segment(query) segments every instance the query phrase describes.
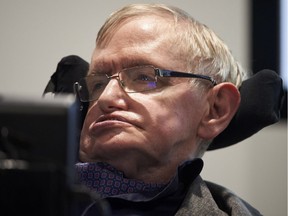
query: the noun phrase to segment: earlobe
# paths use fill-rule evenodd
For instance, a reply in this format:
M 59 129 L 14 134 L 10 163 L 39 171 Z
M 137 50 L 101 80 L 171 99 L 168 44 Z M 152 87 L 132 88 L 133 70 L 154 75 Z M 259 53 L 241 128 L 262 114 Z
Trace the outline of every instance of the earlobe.
M 236 86 L 231 83 L 225 82 L 226 83 L 221 83 L 215 86 L 211 91 L 208 97 L 207 103 L 209 103 L 209 108 L 207 112 L 203 117 L 199 126 L 198 131 L 198 136 L 203 139 L 210 140 L 214 138 L 219 134 L 226 128 L 236 112 L 239 106 L 240 102 L 240 94 Z

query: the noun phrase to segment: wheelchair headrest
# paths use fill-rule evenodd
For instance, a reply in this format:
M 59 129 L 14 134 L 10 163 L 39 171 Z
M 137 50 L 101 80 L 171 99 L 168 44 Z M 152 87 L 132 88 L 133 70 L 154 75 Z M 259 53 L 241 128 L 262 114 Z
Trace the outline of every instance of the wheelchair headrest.
M 280 111 L 284 93 L 282 86 L 282 81 L 276 72 L 266 69 L 258 72 L 253 76 L 243 82 L 241 88 L 239 89 L 241 96 L 241 101 L 239 109 L 226 129 L 214 139 L 210 145 L 208 150 L 223 148 L 237 143 L 251 136 L 263 128 L 279 121 L 280 115 Z
M 53 93 L 73 93 L 74 89 L 73 87 L 74 83 L 80 79 L 82 77 L 86 76 L 89 68 L 89 63 L 80 57 L 75 55 L 68 55 L 70 56 L 63 57 L 58 64 L 56 70 L 52 75 L 50 80 L 47 85 L 43 93 L 43 95 L 50 92 Z

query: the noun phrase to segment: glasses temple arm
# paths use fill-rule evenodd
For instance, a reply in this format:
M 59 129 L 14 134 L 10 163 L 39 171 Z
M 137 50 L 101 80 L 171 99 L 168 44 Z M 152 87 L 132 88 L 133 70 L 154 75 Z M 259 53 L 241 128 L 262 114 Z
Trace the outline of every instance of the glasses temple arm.
M 168 77 L 191 78 L 197 78 L 204 79 L 210 81 L 213 85 L 213 86 L 217 85 L 217 81 L 212 78 L 208 76 L 197 74 L 187 73 L 183 72 L 179 72 L 175 71 L 167 70 L 156 69 L 156 75 L 162 77 Z

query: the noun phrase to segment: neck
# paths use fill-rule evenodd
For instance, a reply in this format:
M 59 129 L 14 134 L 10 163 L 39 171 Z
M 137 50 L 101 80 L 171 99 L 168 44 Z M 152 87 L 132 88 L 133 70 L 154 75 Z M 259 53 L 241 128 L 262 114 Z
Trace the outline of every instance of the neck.
M 115 167 L 118 170 L 124 173 L 125 177 L 131 179 L 135 179 L 140 180 L 146 183 L 165 184 L 166 184 L 173 178 L 176 173 L 177 167 L 179 166 L 171 166 L 171 164 L 167 165 L 151 166 L 138 166 L 140 167 L 135 166 L 135 163 L 129 162 L 122 164 L 124 163 L 114 163 L 108 162 L 111 166 Z

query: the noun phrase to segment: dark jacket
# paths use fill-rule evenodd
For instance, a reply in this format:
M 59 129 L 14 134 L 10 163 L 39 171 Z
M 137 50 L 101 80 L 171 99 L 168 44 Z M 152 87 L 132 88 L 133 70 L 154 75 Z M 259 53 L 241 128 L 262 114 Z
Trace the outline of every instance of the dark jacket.
M 214 216 L 224 216 L 228 215 L 237 216 L 256 216 L 261 215 L 258 211 L 246 202 L 237 196 L 227 189 L 223 187 L 210 182 L 204 182 L 200 176 L 198 176 L 191 185 L 187 194 L 181 206 L 177 212 L 175 216 L 207 216 L 205 215 Z

